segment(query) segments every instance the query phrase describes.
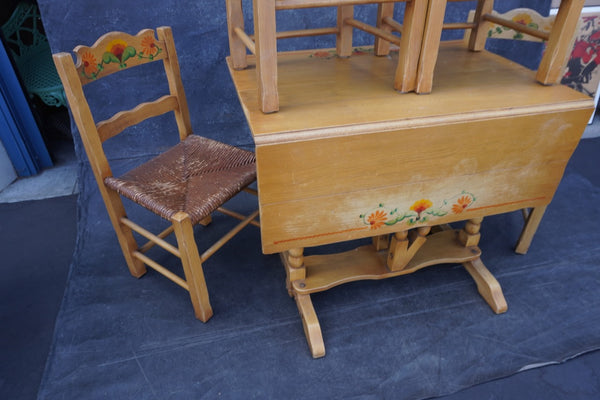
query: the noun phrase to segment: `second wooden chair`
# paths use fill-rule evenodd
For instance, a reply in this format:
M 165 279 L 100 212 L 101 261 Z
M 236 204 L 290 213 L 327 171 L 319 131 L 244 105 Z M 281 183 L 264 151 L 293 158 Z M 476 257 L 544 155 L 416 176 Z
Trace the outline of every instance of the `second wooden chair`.
M 108 33 L 97 40 L 93 47 L 79 46 L 74 50 L 77 57 L 77 65 L 69 53 L 60 53 L 53 56 L 66 93 L 67 99 L 100 191 L 131 274 L 137 278 L 145 274 L 148 265 L 188 291 L 197 318 L 205 322 L 213 315 L 205 280 L 202 263 L 249 223 L 257 225 L 258 210 L 247 217 L 221 207 L 224 203 L 243 190 L 254 191 L 246 188 L 256 179 L 255 158 L 253 153 L 210 139 L 192 134 L 191 122 L 171 30 L 166 26 L 154 30 L 146 29 L 134 36 L 119 32 Z M 142 103 L 132 109 L 116 113 L 112 118 L 96 123 L 82 86 L 117 72 L 155 61 L 163 62 L 169 93 L 153 101 Z M 173 111 L 177 127 L 173 126 L 173 132 L 178 131 L 180 142 L 162 154 L 120 176 L 113 176 L 103 144 L 128 128 L 145 120 Z M 199 254 L 195 241 L 193 227 L 197 224 L 209 224 L 212 211 L 219 211 L 243 221 L 203 253 Z M 133 221 L 127 216 L 121 196 L 138 204 L 170 222 L 170 227 L 158 234 L 154 234 Z M 155 244 L 181 259 L 185 280 L 145 254 Z M 150 241 L 145 246 L 138 246 L 133 231 Z M 113 82 L 113 93 L 125 93 L 123 83 Z M 176 247 L 164 239 L 173 231 L 176 238 Z M 143 82 L 148 77 L 141 72 L 137 77 Z M 135 87 L 128 76 L 127 87 Z

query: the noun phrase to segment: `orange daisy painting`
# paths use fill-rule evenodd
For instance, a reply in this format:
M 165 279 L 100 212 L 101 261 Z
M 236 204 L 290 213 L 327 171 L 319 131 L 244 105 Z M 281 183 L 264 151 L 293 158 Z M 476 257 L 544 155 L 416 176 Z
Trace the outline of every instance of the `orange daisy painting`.
M 452 206 L 452 212 L 456 214 L 459 214 L 463 212 L 472 202 L 472 200 L 470 196 L 465 195 L 458 198 L 456 203 Z
M 370 215 L 369 216 L 367 220 L 368 221 L 370 225 L 372 230 L 377 229 L 384 225 L 387 219 L 387 215 L 384 211 L 380 210 L 376 210 Z

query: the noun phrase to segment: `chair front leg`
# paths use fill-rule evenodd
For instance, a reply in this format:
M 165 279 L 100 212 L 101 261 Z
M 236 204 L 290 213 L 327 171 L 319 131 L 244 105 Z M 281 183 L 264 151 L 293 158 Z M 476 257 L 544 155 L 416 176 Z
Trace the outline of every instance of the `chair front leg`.
M 172 217 L 173 226 L 177 241 L 188 289 L 196 317 L 203 322 L 207 322 L 213 315 L 213 311 L 209 301 L 209 296 L 203 271 L 202 264 L 195 239 L 192 224 L 188 215 L 183 212 L 179 212 Z
M 132 230 L 121 222 L 121 219 L 127 217 L 120 195 L 116 192 L 109 189 L 102 185 L 100 188 L 109 216 L 117 237 L 120 246 L 130 272 L 132 276 L 139 278 L 145 274 L 147 270 L 143 262 L 133 256 L 133 253 L 138 250 L 138 244 L 134 238 Z

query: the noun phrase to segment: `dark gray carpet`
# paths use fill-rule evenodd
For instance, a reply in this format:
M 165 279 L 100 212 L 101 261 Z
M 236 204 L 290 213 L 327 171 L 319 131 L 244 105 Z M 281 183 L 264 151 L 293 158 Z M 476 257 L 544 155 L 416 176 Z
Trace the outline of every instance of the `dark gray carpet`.
M 511 252 L 523 221 L 518 213 L 489 217 L 483 222 L 481 246 L 484 262 L 501 283 L 509 305 L 508 313 L 496 316 L 478 295 L 472 280 L 460 266 L 436 266 L 414 274 L 378 282 L 355 282 L 313 296 L 326 344 L 327 357 L 317 360 L 311 359 L 295 305 L 284 289 L 284 273 L 277 256 L 261 255 L 258 231 L 251 226 L 207 263 L 205 269 L 215 315 L 206 325 L 195 320 L 185 292 L 151 271 L 138 281 L 128 274 L 93 182 L 85 173 L 80 204 L 82 212 L 77 253 L 56 328 L 54 343 L 40 392 L 39 399 L 82 398 L 90 399 L 111 398 L 161 399 L 174 398 L 423 398 L 447 394 L 539 365 L 559 362 L 600 347 L 600 236 L 596 209 L 600 203 L 600 180 L 596 161 L 600 139 L 584 140 L 575 155 L 527 255 L 521 256 Z M 230 223 L 216 217 L 211 227 L 198 229 L 198 237 L 214 236 Z M 245 209 L 249 200 L 236 204 Z
M 76 195 L 36 201 L 0 204 L 0 253 L 2 257 L 0 264 L 0 358 L 0 399 L 32 399 L 36 397 L 50 346 L 56 317 L 62 300 L 76 237 Z

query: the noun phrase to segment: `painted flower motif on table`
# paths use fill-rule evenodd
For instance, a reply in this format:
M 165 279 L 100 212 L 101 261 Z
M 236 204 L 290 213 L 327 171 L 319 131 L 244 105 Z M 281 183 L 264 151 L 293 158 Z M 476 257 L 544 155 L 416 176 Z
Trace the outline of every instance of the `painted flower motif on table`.
M 443 217 L 451 213 L 456 214 L 460 214 L 466 210 L 476 201 L 476 197 L 471 193 L 463 191 L 457 195 L 442 201 L 439 206 L 435 206 L 431 200 L 424 198 L 416 201 L 404 212 L 398 210 L 398 208 L 389 209 L 382 203 L 372 211 L 360 215 L 363 224 L 370 226 L 371 230 L 379 229 L 385 226 L 391 226 L 401 222 L 405 223 L 409 226 L 422 223 L 429 222 L 438 218 Z
M 387 219 L 387 213 L 381 210 L 375 210 L 367 219 L 367 220 L 371 226 L 370 230 L 374 230 L 379 228 L 383 226 L 385 223 Z
M 452 207 L 452 212 L 456 214 L 460 214 L 461 213 L 472 203 L 473 199 L 468 195 L 463 195 L 457 199 L 457 201 Z
M 417 201 L 410 207 L 410 210 L 416 212 L 417 214 L 416 221 L 417 219 L 417 221 L 421 219 L 421 213 L 422 213 L 433 206 L 433 204 L 430 200 L 426 199 L 422 199 Z

